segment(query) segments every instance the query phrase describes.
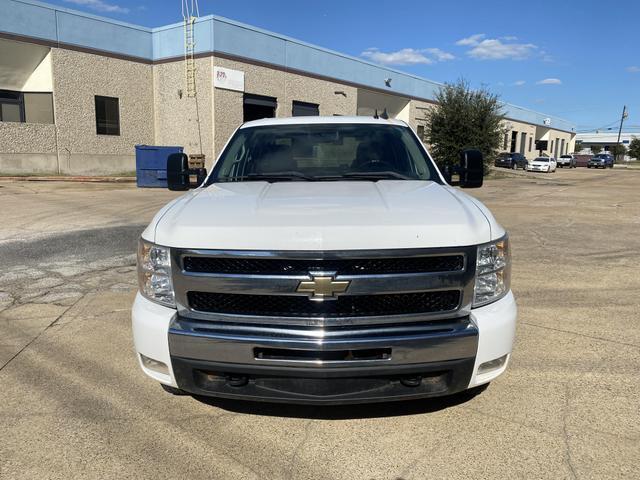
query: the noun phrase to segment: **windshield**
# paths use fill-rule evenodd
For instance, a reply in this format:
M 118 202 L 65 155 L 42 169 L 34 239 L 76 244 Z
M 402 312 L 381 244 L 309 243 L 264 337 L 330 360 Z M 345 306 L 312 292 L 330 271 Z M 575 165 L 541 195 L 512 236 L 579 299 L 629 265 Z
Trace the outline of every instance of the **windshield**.
M 539 157 L 534 160 L 537 162 L 549 162 L 549 158 L 543 157 Z
M 435 168 L 414 134 L 406 126 L 378 124 L 300 124 L 296 125 L 277 125 L 242 128 L 237 131 L 220 157 L 207 183 L 260 180 L 277 181 L 348 180 L 374 180 L 386 179 L 409 180 L 432 180 L 440 183 Z

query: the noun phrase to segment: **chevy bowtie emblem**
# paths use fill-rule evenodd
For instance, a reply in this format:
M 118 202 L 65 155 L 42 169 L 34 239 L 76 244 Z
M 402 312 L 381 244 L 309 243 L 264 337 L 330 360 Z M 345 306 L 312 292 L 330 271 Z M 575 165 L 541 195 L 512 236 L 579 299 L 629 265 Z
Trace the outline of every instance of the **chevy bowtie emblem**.
M 337 294 L 345 293 L 350 284 L 350 281 L 337 281 L 333 275 L 324 274 L 316 275 L 311 274 L 312 280 L 304 280 L 300 282 L 296 290 L 299 293 L 307 293 L 312 300 L 322 300 L 335 298 Z

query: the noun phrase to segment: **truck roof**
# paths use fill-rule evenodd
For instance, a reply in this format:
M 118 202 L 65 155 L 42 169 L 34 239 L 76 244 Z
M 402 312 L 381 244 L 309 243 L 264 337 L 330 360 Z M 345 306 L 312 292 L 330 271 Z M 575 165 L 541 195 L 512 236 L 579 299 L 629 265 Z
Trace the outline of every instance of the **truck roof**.
M 276 118 L 267 118 L 244 123 L 240 128 L 254 127 L 259 126 L 284 125 L 298 125 L 321 124 L 387 124 L 403 126 L 407 126 L 406 122 L 395 119 L 386 119 L 376 118 L 369 116 L 300 116 L 296 117 Z

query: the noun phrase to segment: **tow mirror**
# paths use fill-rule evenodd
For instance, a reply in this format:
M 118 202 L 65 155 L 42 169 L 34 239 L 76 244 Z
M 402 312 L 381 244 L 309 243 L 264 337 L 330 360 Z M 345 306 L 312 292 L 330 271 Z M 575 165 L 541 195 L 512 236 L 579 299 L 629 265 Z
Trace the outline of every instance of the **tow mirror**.
M 481 152 L 477 150 L 466 150 L 461 153 L 461 160 L 459 170 L 459 174 L 460 178 L 459 185 L 464 188 L 478 188 L 483 185 L 484 167 L 483 156 Z
M 207 173 L 205 168 L 189 169 L 187 154 L 181 153 L 173 153 L 167 157 L 167 179 L 168 189 L 174 191 L 185 191 L 191 188 L 198 186 L 204 182 Z M 192 184 L 191 179 L 192 175 L 196 177 L 196 181 Z

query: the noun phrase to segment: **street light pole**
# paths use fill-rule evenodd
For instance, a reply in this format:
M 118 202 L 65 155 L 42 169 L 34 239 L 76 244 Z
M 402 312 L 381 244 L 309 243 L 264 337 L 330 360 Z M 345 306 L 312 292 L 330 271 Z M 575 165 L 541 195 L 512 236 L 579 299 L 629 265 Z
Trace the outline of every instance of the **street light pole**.
M 616 145 L 616 152 L 615 159 L 617 164 L 617 159 L 620 142 L 621 133 L 623 124 L 624 121 L 627 116 L 626 107 L 624 104 L 621 118 L 618 135 Z

